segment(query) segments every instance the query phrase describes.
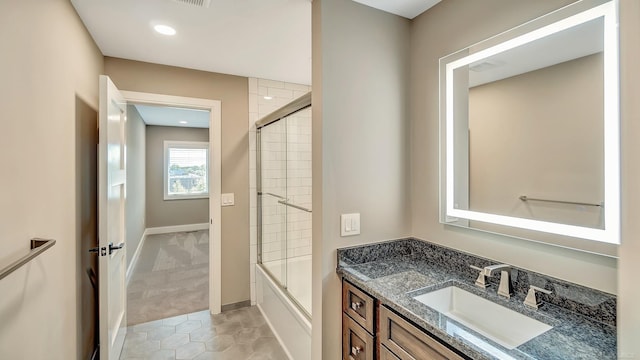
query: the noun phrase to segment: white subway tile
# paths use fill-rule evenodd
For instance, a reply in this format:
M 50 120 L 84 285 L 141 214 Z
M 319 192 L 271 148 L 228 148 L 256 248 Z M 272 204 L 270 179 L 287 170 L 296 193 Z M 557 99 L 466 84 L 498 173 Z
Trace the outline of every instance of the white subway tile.
M 248 85 L 249 93 L 256 93 L 258 88 L 258 79 L 256 78 L 248 78 Z
M 304 91 L 308 92 L 311 91 L 311 87 L 308 85 L 292 83 L 285 83 L 285 88 L 288 89 L 293 90 Z
M 269 88 L 268 91 L 268 95 L 277 98 L 279 98 L 287 100 L 293 100 L 293 93 L 295 93 L 291 90 L 282 89 L 276 88 Z
M 250 96 L 249 99 L 249 113 L 257 113 L 259 112 L 258 101 L 258 97 L 256 96 Z
M 261 86 L 273 88 L 279 88 L 283 89 L 285 87 L 285 83 L 281 81 L 270 80 L 266 79 L 260 79 L 259 77 L 258 82 L 258 86 Z
M 257 244 L 257 226 L 252 225 L 250 228 L 250 246 L 255 247 Z
M 294 94 L 293 92 L 294 98 L 298 98 L 305 95 L 305 94 L 309 92 L 309 91 L 294 90 Z

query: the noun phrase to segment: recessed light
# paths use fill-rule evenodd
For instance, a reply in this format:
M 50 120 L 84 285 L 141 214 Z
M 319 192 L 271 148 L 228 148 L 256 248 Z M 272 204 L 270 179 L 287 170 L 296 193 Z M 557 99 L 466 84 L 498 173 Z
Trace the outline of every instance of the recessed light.
M 264 96 L 263 98 L 266 100 L 271 100 L 274 98 L 271 96 Z
M 179 121 L 180 124 L 186 124 L 189 122 L 182 120 L 184 121 Z
M 166 25 L 159 24 L 154 26 L 154 30 L 159 33 L 164 35 L 171 36 L 175 35 L 176 34 L 176 30 L 173 27 Z

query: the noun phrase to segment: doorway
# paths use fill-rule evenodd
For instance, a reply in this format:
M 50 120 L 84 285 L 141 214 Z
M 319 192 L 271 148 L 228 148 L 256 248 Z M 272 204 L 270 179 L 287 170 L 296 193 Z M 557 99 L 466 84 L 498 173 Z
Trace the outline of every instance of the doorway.
M 127 307 L 127 325 L 130 326 L 151 321 L 209 309 L 209 160 L 209 121 L 210 115 L 208 110 L 192 109 L 129 103 L 127 107 L 127 224 L 126 229 L 128 246 Z
M 199 243 L 202 245 L 203 232 L 197 233 L 186 233 L 186 231 L 208 231 L 208 261 L 209 265 L 208 274 L 209 302 L 208 307 L 211 314 L 221 313 L 221 210 L 220 206 L 221 176 L 221 101 L 213 100 L 181 97 L 137 92 L 120 91 L 128 104 L 139 106 L 154 107 L 167 107 L 171 109 L 191 109 L 208 114 L 208 141 L 209 145 L 208 154 L 208 202 L 206 206 L 209 214 L 204 220 L 205 224 L 200 224 L 202 228 L 197 229 L 187 226 L 174 226 L 170 228 L 164 228 L 159 231 L 151 224 L 144 224 L 145 232 L 143 239 L 149 236 L 155 236 L 160 232 L 173 232 L 182 233 L 181 238 L 176 240 L 184 244 L 189 242 L 195 246 Z M 194 177 L 185 176 L 177 181 L 181 188 L 192 186 Z M 139 256 L 139 250 L 137 253 L 130 257 L 132 261 L 127 271 L 127 280 L 132 274 L 133 267 Z M 131 246 L 128 251 L 137 251 Z M 136 171 L 130 167 L 129 171 Z

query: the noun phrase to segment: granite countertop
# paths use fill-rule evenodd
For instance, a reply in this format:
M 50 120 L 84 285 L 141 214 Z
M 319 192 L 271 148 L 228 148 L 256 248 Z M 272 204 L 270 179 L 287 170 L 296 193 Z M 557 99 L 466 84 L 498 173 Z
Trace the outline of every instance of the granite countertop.
M 382 303 L 473 359 L 556 359 L 560 360 L 577 359 L 616 359 L 615 296 L 553 278 L 519 269 L 512 270 L 512 274 L 517 273 L 514 278 L 514 295 L 508 300 L 497 295 L 497 277 L 490 277 L 491 285 L 486 290 L 473 285 L 478 273 L 467 265 L 486 266 L 495 262 L 415 239 L 403 239 L 382 243 L 338 250 L 338 274 L 376 298 Z M 552 326 L 553 328 L 514 349 L 509 349 L 493 341 L 417 301 L 412 297 L 453 285 Z M 522 305 L 530 283 L 552 290 L 555 294 L 541 297 L 544 303 L 537 311 Z

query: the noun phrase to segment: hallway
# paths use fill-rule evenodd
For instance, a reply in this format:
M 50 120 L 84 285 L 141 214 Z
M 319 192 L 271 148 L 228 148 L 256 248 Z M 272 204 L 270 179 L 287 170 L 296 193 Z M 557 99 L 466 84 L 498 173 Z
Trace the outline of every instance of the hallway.
M 209 230 L 151 235 L 147 236 L 127 288 L 127 322 L 128 326 L 195 312 L 209 308 Z

